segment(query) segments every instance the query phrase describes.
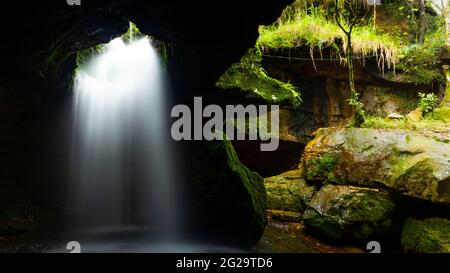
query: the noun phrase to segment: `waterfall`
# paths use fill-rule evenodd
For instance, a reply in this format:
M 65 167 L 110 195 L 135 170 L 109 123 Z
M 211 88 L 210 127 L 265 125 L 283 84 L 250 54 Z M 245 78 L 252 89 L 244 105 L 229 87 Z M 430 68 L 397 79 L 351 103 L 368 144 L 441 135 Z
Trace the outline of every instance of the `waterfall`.
M 77 212 L 73 220 L 73 228 L 82 230 L 105 229 L 120 229 L 130 227 L 143 227 L 156 230 L 159 236 L 172 236 L 177 226 L 175 182 L 172 164 L 174 157 L 168 142 L 169 138 L 167 127 L 167 94 L 164 82 L 164 73 L 158 53 L 152 46 L 149 38 L 137 38 L 126 43 L 122 38 L 117 38 L 108 43 L 103 52 L 91 60 L 87 67 L 77 71 L 74 87 L 74 137 L 72 150 L 73 158 L 72 166 L 71 199 Z

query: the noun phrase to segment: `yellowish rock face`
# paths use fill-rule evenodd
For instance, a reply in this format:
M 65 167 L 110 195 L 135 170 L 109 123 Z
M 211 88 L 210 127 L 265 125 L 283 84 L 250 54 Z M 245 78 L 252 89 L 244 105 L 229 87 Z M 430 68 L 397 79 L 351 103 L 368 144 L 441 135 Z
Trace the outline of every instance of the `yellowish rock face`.
M 448 134 L 433 135 L 411 131 L 368 129 L 356 128 L 348 129 L 321 129 L 316 132 L 316 138 L 307 145 L 303 157 L 304 176 L 309 180 L 328 181 L 337 184 L 347 184 L 361 186 L 379 187 L 383 185 L 402 194 L 427 200 L 437 203 L 450 204 L 450 146 Z

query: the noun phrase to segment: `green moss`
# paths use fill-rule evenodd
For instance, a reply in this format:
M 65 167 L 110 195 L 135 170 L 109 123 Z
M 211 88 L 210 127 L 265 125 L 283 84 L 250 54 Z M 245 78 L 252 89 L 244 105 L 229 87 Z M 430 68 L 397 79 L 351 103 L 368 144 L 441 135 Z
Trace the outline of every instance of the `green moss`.
M 340 225 L 335 222 L 328 220 L 315 210 L 309 207 L 305 212 L 303 216 L 304 220 L 304 223 L 307 228 L 312 230 L 322 235 L 331 239 L 336 240 L 342 239 L 343 235 L 344 235 L 344 231 Z
M 447 112 L 441 108 L 436 108 L 433 113 L 417 121 L 413 121 L 407 118 L 399 119 L 390 119 L 377 116 L 366 116 L 364 123 L 360 126 L 363 128 L 386 129 L 391 129 L 412 130 L 416 131 L 437 130 L 447 130 L 449 125 L 448 124 L 448 112 Z
M 395 206 L 393 202 L 390 197 L 386 194 L 378 192 L 372 191 L 362 191 L 357 195 L 349 195 L 345 196 L 343 202 L 345 205 L 348 211 L 346 220 L 351 222 L 378 221 L 386 216 L 386 211 L 393 211 Z
M 411 136 L 410 135 L 406 135 L 405 138 L 405 139 L 408 144 L 411 140 Z
M 186 180 L 191 184 L 192 204 L 192 220 L 203 224 L 211 234 L 217 234 L 218 238 L 228 238 L 230 243 L 236 243 L 247 247 L 253 245 L 259 241 L 267 223 L 266 210 L 266 193 L 263 178 L 256 173 L 251 171 L 240 162 L 231 142 L 228 140 L 218 141 L 203 141 L 193 142 L 190 151 L 191 156 L 187 168 Z
M 338 182 L 338 180 L 334 173 L 333 172 L 329 172 L 327 176 L 327 181 L 334 182 Z
M 252 215 L 254 217 L 253 221 L 259 223 L 259 225 L 263 227 L 267 225 L 266 208 L 266 193 L 263 182 L 263 178 L 256 173 L 251 171 L 244 165 L 239 161 L 237 154 L 230 140 L 227 140 L 225 136 L 225 140 L 223 141 L 228 159 L 228 164 L 232 171 L 237 173 L 240 177 L 242 181 L 244 186 L 247 190 L 250 195 L 252 206 L 256 213 Z
M 267 205 L 268 209 L 298 212 L 302 212 L 306 209 L 308 204 L 315 193 L 315 187 L 308 185 L 306 181 L 303 179 L 301 171 L 297 170 L 292 170 L 276 176 L 265 178 L 264 182 L 267 194 Z
M 318 158 L 314 159 L 313 159 L 307 162 L 307 178 L 308 180 L 312 180 L 324 177 L 329 178 L 333 179 L 330 181 L 335 181 L 335 177 L 332 173 L 332 172 L 338 161 L 338 158 L 331 154 L 326 154 Z
M 345 41 L 345 35 L 336 23 L 334 22 L 333 17 L 328 15 L 324 7 L 317 6 L 313 6 L 305 12 L 295 12 L 287 18 L 269 26 L 261 26 L 259 30 L 260 36 L 256 45 L 264 51 L 274 50 L 283 51 L 304 46 L 311 48 L 311 52 L 316 49 L 318 56 L 326 48 L 331 50 L 336 59 L 344 55 L 342 46 Z M 398 40 L 394 37 L 374 30 L 372 26 L 355 26 L 352 37 L 352 44 L 355 54 L 363 57 L 368 55 L 377 53 L 384 56 L 382 63 L 384 62 L 389 66 L 397 61 L 397 53 L 400 49 Z
M 410 140 L 408 150 L 399 150 L 394 146 L 392 150 L 396 156 L 392 158 L 390 163 L 391 167 L 393 183 L 400 183 L 401 177 L 407 178 L 410 174 L 420 175 L 426 177 L 430 175 L 433 171 L 428 165 L 428 158 L 423 155 L 423 149 L 419 146 L 415 147 L 415 143 Z M 416 139 L 416 143 L 421 140 Z
M 322 231 L 328 237 L 332 239 L 352 238 L 365 240 L 376 234 L 380 234 L 391 230 L 392 218 L 395 207 L 394 202 L 388 194 L 374 190 L 344 186 L 340 186 L 326 185 L 316 194 L 311 202 L 311 208 L 306 211 L 304 217 L 305 225 Z
M 391 174 L 392 175 L 391 184 L 395 183 L 395 181 L 409 169 L 410 165 L 409 165 L 407 156 L 404 156 L 399 153 L 397 157 L 393 161 L 390 168 Z M 396 152 L 396 149 L 393 149 L 394 152 Z
M 435 20 L 433 17 L 431 23 L 434 28 L 427 32 L 424 43 L 415 43 L 407 45 L 401 49 L 399 56 L 399 62 L 396 67 L 407 77 L 406 80 L 410 82 L 419 83 L 430 83 L 434 81 L 443 82 L 446 80 L 440 64 L 439 54 L 442 49 L 446 47 L 446 36 L 445 25 L 441 18 L 436 18 Z
M 409 218 L 405 221 L 401 237 L 401 242 L 405 252 L 424 253 L 450 253 L 450 221 L 446 219 L 436 218 L 430 218 L 422 221 L 411 218 Z
M 394 203 L 388 197 L 384 198 L 379 194 L 372 194 L 371 196 L 361 195 L 354 205 L 345 209 L 346 213 L 349 217 L 345 220 L 351 223 L 347 231 L 352 234 L 351 236 L 357 239 L 367 239 L 369 238 L 378 232 L 384 232 L 389 231 L 392 224 L 392 212 L 395 207 Z
M 366 128 L 387 129 L 405 129 L 409 128 L 408 120 L 406 119 L 395 120 L 391 119 L 387 119 L 382 117 L 376 116 L 367 116 L 364 122 L 361 126 L 362 128 Z
M 222 89 L 239 89 L 247 93 L 248 96 L 252 97 L 261 98 L 271 103 L 276 103 L 287 102 L 297 107 L 301 102 L 300 94 L 296 87 L 289 83 L 286 83 L 270 77 L 261 65 L 261 52 L 256 48 L 252 48 L 241 58 L 240 62 L 234 64 L 221 76 L 216 84 L 216 86 Z
M 434 119 L 439 120 L 445 122 L 450 122 L 450 108 L 449 108 L 445 107 L 447 108 L 439 108 L 435 109 L 432 115 Z

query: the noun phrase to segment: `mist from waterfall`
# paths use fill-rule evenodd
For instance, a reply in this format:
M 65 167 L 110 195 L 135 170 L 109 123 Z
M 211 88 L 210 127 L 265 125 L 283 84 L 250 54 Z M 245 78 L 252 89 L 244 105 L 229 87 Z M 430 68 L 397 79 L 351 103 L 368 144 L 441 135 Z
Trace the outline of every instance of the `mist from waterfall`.
M 122 38 L 116 38 L 106 45 L 105 50 L 98 56 L 91 60 L 88 66 L 77 72 L 74 87 L 74 137 L 72 149 L 72 168 L 71 199 L 77 211 L 73 224 L 74 228 L 78 230 L 120 229 L 131 227 L 143 227 L 155 230 L 159 236 L 173 236 L 178 226 L 176 188 L 172 164 L 174 157 L 170 148 L 166 112 L 168 100 L 164 80 L 164 73 L 158 53 L 152 46 L 149 38 L 140 38 L 126 43 Z

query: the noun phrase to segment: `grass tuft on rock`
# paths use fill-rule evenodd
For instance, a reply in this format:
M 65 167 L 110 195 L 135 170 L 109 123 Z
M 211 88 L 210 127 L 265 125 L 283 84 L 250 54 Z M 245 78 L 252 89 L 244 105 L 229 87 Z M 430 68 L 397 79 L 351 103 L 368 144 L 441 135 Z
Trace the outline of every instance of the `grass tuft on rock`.
M 293 15 L 284 21 L 280 21 L 270 26 L 262 26 L 259 28 L 260 36 L 257 42 L 257 46 L 264 52 L 273 51 L 284 51 L 295 48 L 304 46 L 311 47 L 311 59 L 320 58 L 323 49 L 328 48 L 333 52 L 334 58 L 340 58 L 344 62 L 346 40 L 345 35 L 335 22 L 327 16 L 323 8 L 316 7 L 311 9 L 306 13 L 301 12 Z M 397 57 L 401 47 L 398 39 L 390 35 L 375 30 L 369 25 L 355 27 L 352 37 L 352 44 L 355 56 L 363 58 L 372 55 L 376 55 L 380 66 L 380 70 L 384 70 L 385 64 L 387 68 L 393 67 L 398 60 Z M 319 56 L 314 56 L 314 51 L 319 51 Z

